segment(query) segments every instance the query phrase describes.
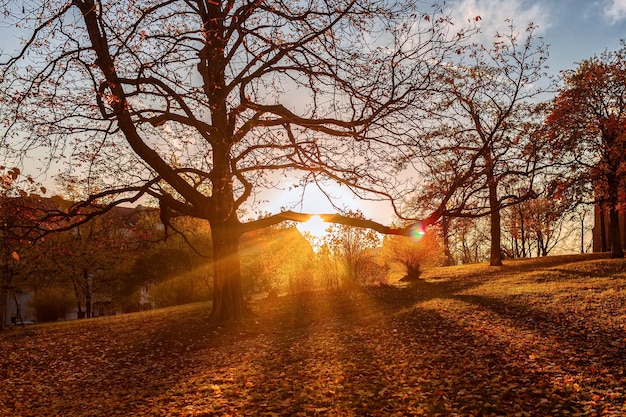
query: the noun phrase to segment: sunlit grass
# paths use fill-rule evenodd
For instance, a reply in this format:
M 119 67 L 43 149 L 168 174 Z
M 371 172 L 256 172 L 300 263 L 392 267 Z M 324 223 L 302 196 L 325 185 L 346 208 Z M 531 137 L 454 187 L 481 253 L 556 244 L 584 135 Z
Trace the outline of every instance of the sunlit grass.
M 208 316 L 211 306 L 211 302 L 199 302 L 164 308 L 151 309 L 132 313 L 107 316 L 103 316 L 78 320 L 64 320 L 53 322 L 48 322 L 29 324 L 23 328 L 33 331 L 59 331 L 74 330 L 77 328 L 87 327 L 100 328 L 108 326 L 116 326 L 116 328 L 133 331 L 143 323 L 154 322 L 163 322 L 171 320 L 180 320 L 186 317 L 194 316 L 198 314 Z M 18 324 L 15 329 L 19 331 L 22 327 Z
M 430 269 L 418 282 L 402 287 L 355 288 L 258 300 L 250 303 L 253 319 L 236 325 L 218 325 L 208 322 L 208 302 L 114 317 L 33 326 L 0 334 L 0 349 L 10 354 L 0 357 L 0 368 L 5 374 L 6 391 L 0 393 L 0 416 L 9 404 L 20 402 L 24 415 L 38 415 L 39 410 L 58 415 L 83 415 L 85 410 L 116 410 L 117 415 L 392 415 L 398 412 L 409 415 L 624 415 L 626 400 L 623 352 L 626 347 L 626 261 L 582 256 L 533 260 L 505 261 L 504 267 L 492 268 L 484 264 Z M 63 390 L 63 401 L 50 404 L 48 392 Z

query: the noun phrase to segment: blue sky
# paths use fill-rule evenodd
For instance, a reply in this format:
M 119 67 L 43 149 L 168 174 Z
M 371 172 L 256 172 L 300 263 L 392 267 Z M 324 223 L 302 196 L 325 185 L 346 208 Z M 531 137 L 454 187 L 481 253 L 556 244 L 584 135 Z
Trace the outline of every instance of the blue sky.
M 607 50 L 617 50 L 620 46 L 620 38 L 626 38 L 626 0 L 440 0 L 445 2 L 446 7 L 457 24 L 462 24 L 469 20 L 481 15 L 480 23 L 485 41 L 498 30 L 506 26 L 505 19 L 511 18 L 517 28 L 524 29 L 530 21 L 540 26 L 538 32 L 550 46 L 550 68 L 556 74 L 559 70 L 576 68 L 576 63 Z M 15 26 L 6 22 L 0 22 L 0 49 L 11 50 L 15 47 Z
M 510 18 L 518 29 L 524 29 L 529 22 L 537 24 L 539 34 L 549 46 L 550 57 L 548 62 L 551 72 L 556 73 L 563 70 L 576 68 L 576 63 L 607 50 L 616 50 L 620 48 L 620 38 L 626 38 L 626 0 L 452 0 L 445 2 L 455 20 L 463 22 L 480 15 L 481 19 L 480 23 L 483 34 L 486 38 L 506 26 L 505 19 Z

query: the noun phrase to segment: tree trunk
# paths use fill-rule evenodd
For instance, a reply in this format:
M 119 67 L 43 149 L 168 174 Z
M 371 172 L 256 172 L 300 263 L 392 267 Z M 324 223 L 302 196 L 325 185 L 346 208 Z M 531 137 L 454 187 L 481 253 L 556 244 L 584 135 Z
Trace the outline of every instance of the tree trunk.
M 89 274 L 89 270 L 86 268 L 84 268 L 82 274 L 83 282 L 85 291 L 84 295 L 85 299 L 85 315 L 88 319 L 93 317 L 92 300 L 92 285 Z
M 600 215 L 599 214 L 600 222 L 600 232 L 601 248 L 601 252 L 607 252 L 608 250 L 607 239 L 606 234 L 606 230 L 605 211 L 603 207 L 603 202 L 600 202 L 599 204 L 598 202 Z
M 442 231 L 443 246 L 444 258 L 444 266 L 449 266 L 454 264 L 451 253 L 450 248 L 449 237 L 450 217 L 444 216 L 441 221 Z
M 610 240 L 611 258 L 623 258 L 624 256 L 621 239 L 619 220 L 619 213 L 618 208 L 620 187 L 619 180 L 616 174 L 618 166 L 612 165 L 616 167 L 614 171 L 607 175 L 607 184 L 608 194 L 607 199 L 609 211 L 609 234 Z
M 413 281 L 418 280 L 422 272 L 421 270 L 421 266 L 418 262 L 417 264 L 408 263 L 406 264 L 406 268 L 407 272 L 406 275 L 403 279 L 407 281 Z
M 611 206 L 609 213 L 609 222 L 611 242 L 611 258 L 624 258 L 624 253 L 622 247 L 619 224 L 619 213 L 617 207 Z
M 212 227 L 214 271 L 213 305 L 211 315 L 211 319 L 218 322 L 231 321 L 239 321 L 245 318 L 248 314 L 244 299 L 241 276 L 239 252 L 239 242 L 240 234 L 233 228 L 224 225 L 220 226 Z
M 526 258 L 528 253 L 527 250 L 526 233 L 525 226 L 524 215 L 525 214 L 520 211 L 520 230 L 521 248 L 522 246 L 521 254 L 523 258 Z
M 490 228 L 491 235 L 490 260 L 490 266 L 502 266 L 501 240 L 500 217 L 500 213 L 499 209 L 493 209 L 490 216 L 491 223 Z
M 3 330 L 5 327 L 5 322 L 6 320 L 5 313 L 7 309 L 7 290 L 4 285 L 0 285 L 0 330 Z
M 520 258 L 521 256 L 521 251 L 519 247 L 519 239 L 515 236 L 512 233 L 511 235 L 511 242 L 513 247 L 514 255 L 516 258 Z
M 497 194 L 497 184 L 496 180 L 492 174 L 489 174 L 488 179 L 490 214 L 490 235 L 491 239 L 490 252 L 490 266 L 502 266 L 501 237 L 501 222 L 500 205 Z
M 538 233 L 537 236 L 538 256 L 543 257 L 547 256 L 548 254 L 549 238 L 544 239 L 542 233 Z

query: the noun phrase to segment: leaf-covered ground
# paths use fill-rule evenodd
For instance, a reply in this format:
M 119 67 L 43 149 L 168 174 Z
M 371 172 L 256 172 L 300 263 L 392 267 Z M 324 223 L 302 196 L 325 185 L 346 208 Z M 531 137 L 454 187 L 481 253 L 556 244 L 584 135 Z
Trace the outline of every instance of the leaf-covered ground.
M 410 416 L 414 415 L 469 416 L 611 416 L 626 415 L 626 261 L 577 257 L 556 257 L 530 261 L 512 261 L 497 269 L 482 265 L 431 270 L 424 281 L 406 286 L 259 300 L 251 305 L 256 317 L 249 323 L 221 328 L 207 321 L 208 306 L 203 304 L 117 317 L 28 327 L 0 333 L 0 416 L 118 416 L 139 415 L 162 416 Z

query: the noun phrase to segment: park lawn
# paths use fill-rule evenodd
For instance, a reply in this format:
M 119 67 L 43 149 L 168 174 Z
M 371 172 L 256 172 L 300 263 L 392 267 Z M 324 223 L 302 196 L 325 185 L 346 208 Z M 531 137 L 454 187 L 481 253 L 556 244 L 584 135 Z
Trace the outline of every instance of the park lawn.
M 405 285 L 259 300 L 250 304 L 255 316 L 248 322 L 220 327 L 208 321 L 209 305 L 199 304 L 108 318 L 30 326 L 0 333 L 0 416 L 283 416 L 387 416 L 391 415 L 526 416 L 550 415 L 561 416 L 626 415 L 626 260 L 609 260 L 596 256 L 564 256 L 530 260 L 506 261 L 503 267 L 494 268 L 483 265 L 460 266 L 428 270 L 421 282 Z

